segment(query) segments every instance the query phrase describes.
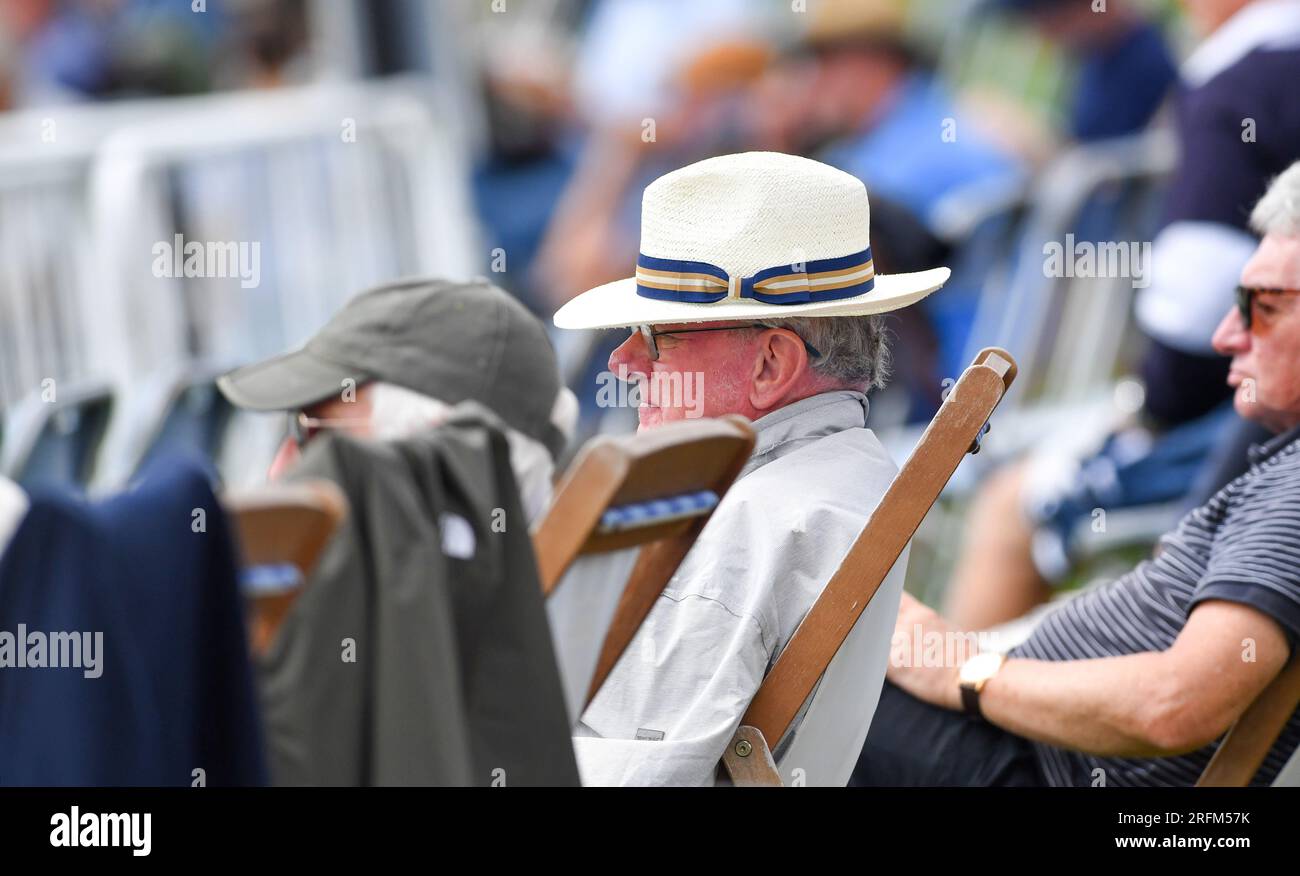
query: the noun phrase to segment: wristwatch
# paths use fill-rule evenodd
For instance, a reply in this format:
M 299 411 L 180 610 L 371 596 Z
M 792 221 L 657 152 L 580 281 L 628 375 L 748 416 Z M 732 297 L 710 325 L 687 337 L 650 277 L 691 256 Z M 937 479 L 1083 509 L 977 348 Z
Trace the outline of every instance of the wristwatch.
M 1006 658 L 1004 654 L 992 652 L 985 652 L 976 655 L 965 661 L 960 667 L 958 678 L 963 711 L 968 714 L 982 717 L 979 702 L 979 696 L 984 686 L 1000 669 Z

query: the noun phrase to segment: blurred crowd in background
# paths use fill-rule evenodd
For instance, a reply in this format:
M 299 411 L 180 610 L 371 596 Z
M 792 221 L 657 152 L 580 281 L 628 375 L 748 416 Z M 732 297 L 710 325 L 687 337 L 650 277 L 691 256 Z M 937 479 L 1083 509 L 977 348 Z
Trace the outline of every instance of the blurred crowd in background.
M 1172 350 L 1164 371 L 1149 369 L 1151 334 L 1132 317 L 1140 284 L 1133 275 L 1056 276 L 1043 268 L 1046 241 L 1152 241 L 1163 222 L 1180 153 L 1171 101 L 1185 58 L 1247 3 L 1226 0 L 408 0 L 0 0 L 0 400 L 7 411 L 3 463 L 17 481 L 40 474 L 111 487 L 166 442 L 191 442 L 218 459 L 231 481 L 264 471 L 273 424 L 227 409 L 210 382 L 220 370 L 302 342 L 348 297 L 375 283 L 411 273 L 490 277 L 544 319 L 575 293 L 628 275 L 636 261 L 642 188 L 664 172 L 712 155 L 766 149 L 811 156 L 862 178 L 872 198 L 872 249 L 882 274 L 951 265 L 954 277 L 943 292 L 893 318 L 895 380 L 873 400 L 872 423 L 904 453 L 975 349 L 1001 343 L 1019 358 L 1023 375 L 1005 429 L 987 439 L 994 458 L 1011 456 L 1060 432 L 1088 433 L 1097 445 L 1136 422 L 1147 442 L 1221 404 L 1229 394 L 1205 343 Z M 158 275 L 152 247 L 174 238 L 260 243 L 260 282 L 250 288 L 231 277 Z M 595 380 L 622 332 L 555 338 L 567 381 L 584 406 L 579 435 L 630 429 L 634 416 L 593 406 Z M 1199 397 L 1174 413 L 1152 405 L 1151 376 L 1176 384 L 1188 374 L 1200 374 Z M 1160 509 L 1159 522 L 1117 531 L 1156 534 L 1183 498 L 1187 482 L 1131 504 Z M 947 522 L 941 505 L 921 537 L 949 545 L 966 507 L 959 501 Z M 61 420 L 27 404 L 51 377 L 60 383 Z M 914 550 L 916 580 L 942 580 Z M 1294 18 L 1294 3 L 1269 4 L 1281 23 Z

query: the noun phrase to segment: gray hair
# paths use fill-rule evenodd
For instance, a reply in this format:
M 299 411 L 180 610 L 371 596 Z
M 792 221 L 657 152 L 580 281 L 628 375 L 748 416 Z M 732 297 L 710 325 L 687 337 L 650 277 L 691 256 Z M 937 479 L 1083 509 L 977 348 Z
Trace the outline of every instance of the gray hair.
M 1272 233 L 1290 236 L 1300 235 L 1300 161 L 1297 161 L 1272 181 L 1252 212 L 1250 219 L 1251 226 L 1258 234 L 1265 235 Z
M 454 406 L 445 402 L 393 384 L 378 381 L 373 384 L 370 424 L 372 437 L 382 440 L 400 439 L 438 426 L 452 415 Z M 530 522 L 539 519 L 551 500 L 554 464 L 550 451 L 539 441 L 512 427 L 505 428 L 512 466 L 524 511 Z M 562 386 L 552 406 L 550 421 L 565 435 L 566 440 L 571 439 L 579 411 L 577 399 L 570 390 Z
M 887 332 L 883 316 L 878 314 L 869 316 L 807 317 L 759 321 L 765 327 L 790 329 L 818 351 L 822 356 L 811 361 L 814 371 L 843 386 L 867 392 L 873 389 L 883 389 L 889 377 L 890 361 Z

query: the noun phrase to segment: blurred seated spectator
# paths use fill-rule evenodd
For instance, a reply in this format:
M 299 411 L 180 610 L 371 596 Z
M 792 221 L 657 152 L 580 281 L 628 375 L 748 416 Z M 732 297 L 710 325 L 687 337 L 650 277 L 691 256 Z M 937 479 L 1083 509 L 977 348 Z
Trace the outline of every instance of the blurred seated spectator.
M 512 464 L 529 520 L 538 516 L 549 502 L 555 461 L 564 448 L 576 411 L 576 400 L 560 383 L 556 359 L 543 325 L 509 294 L 485 282 L 459 283 L 433 279 L 410 279 L 387 284 L 357 295 L 303 347 L 267 361 L 238 368 L 218 379 L 218 386 L 234 405 L 252 410 L 289 412 L 289 433 L 271 466 L 270 477 L 276 480 L 298 461 L 303 447 L 323 429 L 339 429 L 360 437 L 397 438 L 427 430 L 448 418 L 453 405 L 476 400 L 502 419 L 508 428 Z
M 637 275 L 584 292 L 555 313 L 556 326 L 574 329 L 631 327 L 632 333 L 609 357 L 609 371 L 638 385 L 640 429 L 691 417 L 739 414 L 753 420 L 758 440 L 753 454 L 575 728 L 574 741 L 584 785 L 711 784 L 720 757 L 760 683 L 859 534 L 897 471 L 869 424 L 866 392 L 886 382 L 888 347 L 881 314 L 907 306 L 937 290 L 949 276 L 946 268 L 901 275 L 876 275 L 871 258 L 868 196 L 861 182 L 829 166 L 796 156 L 754 152 L 708 159 L 671 172 L 645 188 Z M 874 596 L 892 618 L 902 575 Z M 868 689 L 883 676 L 886 641 L 862 680 Z
M 544 310 L 552 311 L 581 290 L 619 279 L 636 256 L 642 191 L 651 181 L 672 169 L 712 155 L 753 148 L 755 115 L 750 92 L 774 56 L 772 48 L 758 38 L 728 34 L 714 37 L 684 59 L 672 72 L 657 114 L 618 123 L 619 115 L 593 130 L 586 139 L 573 174 L 552 215 L 534 263 L 531 285 L 547 301 Z M 609 354 L 622 340 L 612 334 L 596 339 L 585 353 L 585 366 L 569 378 L 582 403 L 582 435 L 608 427 L 607 413 L 595 408 L 593 390 Z
M 1075 141 L 1086 142 L 1138 133 L 1148 125 L 1177 81 L 1177 69 L 1159 25 L 1149 20 L 1142 10 L 1126 0 L 1113 0 L 1098 10 L 1093 3 L 1070 0 L 990 0 L 988 8 L 1025 16 L 1041 33 L 1078 61 L 1065 132 Z
M 209 0 L 201 10 L 193 9 L 190 3 L 161 0 L 0 0 L 0 97 L 0 108 L 5 107 L 6 78 L 10 104 L 25 106 L 145 96 L 194 94 L 219 89 L 272 88 L 306 79 L 311 72 L 308 62 L 309 23 L 306 0 Z
M 547 28 L 528 27 L 494 36 L 484 47 L 482 91 L 488 128 L 487 151 L 477 160 L 472 180 L 475 204 L 484 227 L 486 250 L 495 254 L 499 249 L 507 261 L 494 278 L 535 312 L 548 315 L 553 308 L 536 291 L 532 266 L 550 217 L 577 164 L 583 140 L 582 126 L 574 116 L 565 50 L 560 37 Z
M 944 201 L 972 188 L 1015 182 L 1024 172 L 1017 158 L 990 136 L 979 115 L 964 112 L 931 64 L 924 49 L 905 29 L 905 5 L 899 0 L 825 0 L 809 8 L 809 26 L 803 37 L 802 53 L 786 63 L 791 67 L 805 66 L 801 121 L 808 153 L 865 181 L 878 204 L 891 206 L 894 213 L 910 212 L 914 219 L 888 223 L 896 232 L 909 228 L 912 237 L 937 236 L 935 217 Z M 906 357 L 899 370 L 899 385 L 907 390 L 904 420 L 925 423 L 937 406 L 945 374 L 959 373 L 982 279 L 956 277 L 941 300 L 930 300 L 899 315 L 897 323 Z M 880 259 L 893 262 L 886 270 L 915 270 L 920 266 L 902 261 L 912 245 L 898 232 L 894 240 L 881 242 Z
M 588 137 L 575 173 L 556 207 L 536 261 L 537 282 L 554 309 L 582 290 L 622 277 L 629 261 L 635 258 L 641 191 L 649 183 L 667 171 L 699 159 L 752 146 L 747 114 L 747 91 L 767 67 L 773 52 L 764 42 L 752 38 L 722 37 L 686 57 L 669 82 L 671 101 L 655 115 L 599 127 Z
M 576 291 L 617 277 L 617 268 L 635 254 L 635 211 L 641 187 L 668 169 L 718 151 L 707 149 L 675 158 L 662 156 L 668 115 L 681 118 L 687 140 L 708 143 L 711 120 L 691 117 L 680 105 L 683 91 L 701 87 L 683 82 L 682 70 L 716 45 L 751 41 L 755 15 L 762 11 L 750 0 L 596 0 L 542 16 L 487 16 L 492 37 L 483 45 L 484 82 L 491 139 L 491 155 L 475 172 L 475 196 L 490 238 L 490 248 L 501 247 L 509 261 L 507 287 L 538 313 L 548 315 Z M 556 33 L 556 19 L 578 17 L 573 38 Z M 647 120 L 658 127 L 647 143 L 640 139 Z
M 1210 339 L 1219 312 L 1231 302 L 1232 285 L 1256 243 L 1245 225 L 1250 206 L 1261 196 L 1268 182 L 1300 156 L 1300 105 L 1293 99 L 1292 84 L 1300 79 L 1300 3 L 1295 0 L 1199 0 L 1187 4 L 1195 22 L 1209 34 L 1184 63 L 1175 114 L 1181 155 L 1170 185 L 1164 227 L 1154 241 L 1152 283 L 1138 297 L 1136 313 L 1140 327 L 1150 340 L 1141 368 L 1147 387 L 1147 410 L 1158 425 L 1171 426 L 1201 416 L 1226 397 L 1222 392 L 1206 392 L 1205 386 L 1220 386 L 1227 367 L 1211 348 Z
M 1244 219 L 1271 179 L 1300 156 L 1300 104 L 1291 98 L 1292 83 L 1300 80 L 1300 2 L 1293 0 L 1204 0 L 1188 6 L 1198 23 L 1211 33 L 1184 64 L 1177 99 L 1177 133 L 1182 152 L 1167 195 L 1165 222 L 1152 247 L 1151 284 L 1139 293 L 1135 316 L 1146 338 L 1141 367 L 1146 396 L 1136 422 L 1068 449 L 1055 439 L 1043 442 L 1032 457 L 1009 465 L 983 486 L 969 516 L 965 543 L 950 584 L 947 610 L 960 627 L 979 630 L 1005 622 L 1050 598 L 1053 585 L 1066 581 L 1077 547 L 1069 535 L 1095 510 L 1179 501 L 1196 482 L 1199 466 L 1238 424 L 1225 406 L 1227 362 L 1210 346 L 1217 316 L 1231 304 L 1232 289 L 1255 244 Z M 1213 460 L 1223 482 L 1243 470 L 1247 460 L 1238 459 L 1232 467 Z
M 12 43 L 0 57 L 13 53 L 15 102 L 23 104 L 62 102 L 106 94 L 112 83 L 112 56 L 109 43 L 114 4 L 72 3 L 55 0 L 0 0 L 0 41 L 6 33 Z
M 813 74 L 807 79 L 805 128 L 827 145 L 815 151 L 818 158 L 863 180 L 873 192 L 906 207 L 928 225 L 939 200 L 965 186 L 1019 175 L 1018 160 L 1000 149 L 981 128 L 979 119 L 963 116 L 947 86 L 941 82 L 919 48 L 905 30 L 904 8 L 900 0 L 823 0 L 810 10 L 811 22 L 803 40 L 812 57 Z
M 226 0 L 231 24 L 218 58 L 219 62 L 214 78 L 218 87 L 265 89 L 281 87 L 306 80 L 310 76 L 309 26 L 306 0 Z
M 1024 643 L 1003 654 L 977 651 L 976 642 L 908 595 L 903 598 L 887 682 L 852 784 L 900 786 L 929 785 L 1193 786 L 1216 750 L 1218 740 L 1286 664 L 1300 639 L 1300 356 L 1300 171 L 1299 162 L 1277 180 L 1257 205 L 1250 220 L 1263 239 L 1242 272 L 1237 305 L 1227 310 L 1214 335 L 1215 348 L 1232 359 L 1228 378 L 1237 412 L 1278 435 L 1252 451 L 1249 470 L 1191 513 L 1161 539 L 1158 554 L 1109 585 L 1084 592 L 1050 611 Z M 1300 713 L 1297 709 L 1268 753 L 1253 783 L 1268 785 L 1300 743 Z M 930 641 L 945 642 L 943 660 L 912 660 Z
M 715 44 L 744 37 L 761 29 L 762 8 L 750 0 L 714 0 L 705 4 L 694 0 L 595 0 L 590 5 L 574 55 L 572 94 L 577 114 L 591 130 L 639 125 L 645 117 L 658 117 L 672 106 L 677 88 L 675 79 L 682 66 Z

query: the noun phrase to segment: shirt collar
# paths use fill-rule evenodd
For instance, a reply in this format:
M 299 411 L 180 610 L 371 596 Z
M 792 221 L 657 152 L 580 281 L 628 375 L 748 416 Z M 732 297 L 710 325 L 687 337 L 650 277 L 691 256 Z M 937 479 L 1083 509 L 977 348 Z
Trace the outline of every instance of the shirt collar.
M 1187 85 L 1194 88 L 1202 86 L 1235 64 L 1254 50 L 1268 46 L 1288 46 L 1300 43 L 1300 4 L 1292 0 L 1258 0 L 1241 9 L 1199 44 L 1182 65 L 1181 76 Z
M 1275 455 L 1285 447 L 1300 439 L 1300 424 L 1290 429 L 1261 444 L 1256 444 L 1250 447 L 1248 451 L 1249 460 L 1252 465 L 1260 463 Z
M 805 441 L 820 438 L 853 428 L 862 428 L 866 426 L 869 404 L 866 394 L 851 390 L 834 390 L 809 397 L 785 406 L 761 417 L 752 422 L 757 434 L 755 450 L 741 473 L 741 477 L 769 462 L 796 450 Z

